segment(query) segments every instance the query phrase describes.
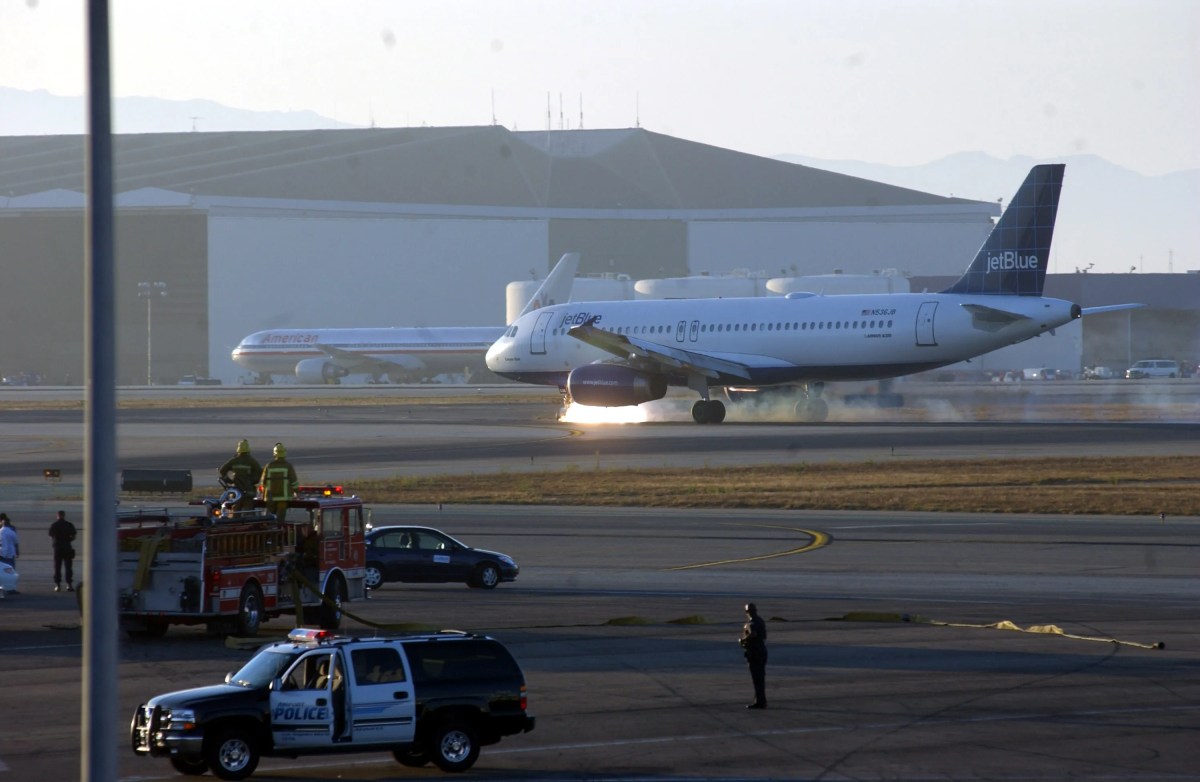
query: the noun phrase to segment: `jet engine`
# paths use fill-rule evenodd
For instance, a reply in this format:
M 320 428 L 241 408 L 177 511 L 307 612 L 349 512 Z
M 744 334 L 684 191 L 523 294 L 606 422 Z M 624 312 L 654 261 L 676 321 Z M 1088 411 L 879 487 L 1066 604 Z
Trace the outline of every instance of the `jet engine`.
M 588 406 L 613 407 L 634 405 L 663 398 L 667 390 L 667 382 L 663 376 L 639 372 L 628 367 L 609 364 L 592 364 L 576 368 L 570 372 L 567 381 L 567 389 L 574 402 Z
M 321 358 L 310 358 L 298 362 L 295 369 L 295 374 L 298 382 L 302 384 L 337 384 L 341 378 L 349 374 L 348 370 Z

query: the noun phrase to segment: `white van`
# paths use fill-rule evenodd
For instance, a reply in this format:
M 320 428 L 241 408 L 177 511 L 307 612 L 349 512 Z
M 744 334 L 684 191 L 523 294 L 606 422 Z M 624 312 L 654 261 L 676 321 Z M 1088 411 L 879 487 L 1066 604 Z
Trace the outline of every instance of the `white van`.
M 1149 360 L 1140 360 L 1134 363 L 1125 373 L 1126 379 L 1137 379 L 1155 377 L 1177 378 L 1181 376 L 1181 368 L 1179 363 L 1172 360 L 1153 359 Z

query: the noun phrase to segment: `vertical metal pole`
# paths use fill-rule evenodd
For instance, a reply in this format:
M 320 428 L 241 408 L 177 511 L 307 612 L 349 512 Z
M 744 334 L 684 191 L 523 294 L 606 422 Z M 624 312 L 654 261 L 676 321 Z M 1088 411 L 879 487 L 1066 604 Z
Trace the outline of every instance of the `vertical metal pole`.
M 118 669 L 115 506 L 116 502 L 115 326 L 114 214 L 108 0 L 88 0 L 88 97 L 86 251 L 86 312 L 85 399 L 84 562 L 86 581 L 83 598 L 84 624 L 83 696 L 81 706 L 82 750 L 80 779 L 86 782 L 110 782 L 118 778 L 116 756 L 118 741 Z
M 152 386 L 152 298 L 147 296 L 147 386 Z

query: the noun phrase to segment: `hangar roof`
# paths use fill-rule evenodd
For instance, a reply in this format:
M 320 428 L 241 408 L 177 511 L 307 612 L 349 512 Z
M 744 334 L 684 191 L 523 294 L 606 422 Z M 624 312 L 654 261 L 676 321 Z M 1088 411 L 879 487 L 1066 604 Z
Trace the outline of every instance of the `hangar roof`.
M 113 137 L 117 192 L 155 189 L 211 196 L 393 203 L 592 209 L 735 209 L 976 205 L 975 201 L 943 197 L 680 139 L 639 129 L 536 131 L 512 131 L 500 126 L 467 127 L 139 134 Z M 83 191 L 85 138 L 78 136 L 0 136 L 0 203 L 49 190 Z

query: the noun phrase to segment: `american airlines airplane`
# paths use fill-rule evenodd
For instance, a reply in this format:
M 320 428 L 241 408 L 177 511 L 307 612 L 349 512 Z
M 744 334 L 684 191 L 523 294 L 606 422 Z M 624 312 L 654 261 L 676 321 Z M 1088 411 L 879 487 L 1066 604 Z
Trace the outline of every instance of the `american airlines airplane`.
M 1085 314 L 1143 306 L 1123 304 L 1083 309 L 1075 303 L 1041 296 L 1065 165 L 1035 166 L 961 278 L 941 293 L 846 295 L 790 294 L 786 297 L 596 302 L 557 305 L 517 318 L 487 353 L 486 364 L 497 375 L 527 383 L 560 386 L 568 403 L 607 407 L 636 405 L 663 398 L 669 386 L 685 386 L 700 395 L 691 412 L 696 423 L 721 423 L 727 414 L 722 401 L 711 398 L 713 388 L 797 386 L 804 393 L 794 412 L 801 420 L 824 420 L 828 408 L 820 393 L 826 381 L 887 379 L 953 364 L 1049 332 Z
M 352 374 L 366 374 L 377 380 L 385 373 L 391 382 L 422 379 L 447 372 L 459 372 L 474 365 L 480 367 L 487 349 L 506 329 L 502 326 L 489 327 L 420 327 L 305 329 L 281 329 L 256 332 L 243 339 L 232 351 L 232 361 L 268 382 L 272 374 L 293 375 L 300 384 L 330 384 Z M 548 305 L 568 301 L 580 258 L 578 252 L 563 255 L 522 311 L 522 316 Z

